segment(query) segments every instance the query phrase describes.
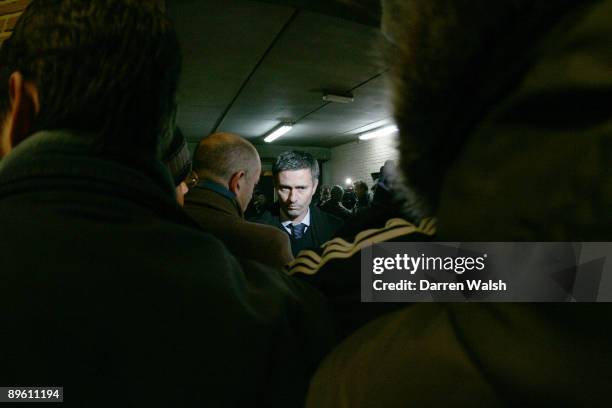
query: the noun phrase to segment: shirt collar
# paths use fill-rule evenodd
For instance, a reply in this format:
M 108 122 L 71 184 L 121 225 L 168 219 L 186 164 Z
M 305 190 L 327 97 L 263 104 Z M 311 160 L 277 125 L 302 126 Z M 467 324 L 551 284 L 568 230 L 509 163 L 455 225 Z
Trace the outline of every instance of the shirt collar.
M 310 209 L 309 207 L 306 215 L 302 221 L 300 223 L 304 224 L 308 227 L 310 227 L 311 222 Z M 286 220 L 288 221 L 284 221 L 281 223 L 285 229 L 289 231 L 290 225 L 293 222 L 290 220 Z

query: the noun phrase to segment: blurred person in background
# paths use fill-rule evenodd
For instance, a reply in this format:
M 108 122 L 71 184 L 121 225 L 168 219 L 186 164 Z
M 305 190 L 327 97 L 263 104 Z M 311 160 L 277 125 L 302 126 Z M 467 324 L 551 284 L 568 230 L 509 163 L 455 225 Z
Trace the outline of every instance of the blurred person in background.
M 344 191 L 342 187 L 338 185 L 336 185 L 331 188 L 330 197 L 326 202 L 319 207 L 320 209 L 337 217 L 345 221 L 351 217 L 352 213 L 342 205 L 341 201 L 344 194 Z
M 363 212 L 371 206 L 371 198 L 369 193 L 369 189 L 367 185 L 364 181 L 358 180 L 353 185 L 356 197 L 356 202 L 353 208 L 352 213 L 356 215 Z

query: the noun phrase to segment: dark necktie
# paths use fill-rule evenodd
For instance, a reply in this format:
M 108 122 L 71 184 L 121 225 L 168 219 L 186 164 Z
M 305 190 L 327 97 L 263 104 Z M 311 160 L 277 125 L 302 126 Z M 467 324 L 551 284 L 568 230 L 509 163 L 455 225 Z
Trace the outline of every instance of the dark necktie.
M 290 223 L 290 227 L 292 232 L 292 236 L 296 239 L 301 239 L 303 236 L 306 228 L 306 224 L 302 223 L 295 225 Z

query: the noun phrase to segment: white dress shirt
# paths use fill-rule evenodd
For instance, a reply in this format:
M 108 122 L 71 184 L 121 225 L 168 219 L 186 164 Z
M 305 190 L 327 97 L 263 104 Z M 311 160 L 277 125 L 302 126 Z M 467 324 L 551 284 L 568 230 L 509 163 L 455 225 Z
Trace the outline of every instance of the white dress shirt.
M 305 224 L 306 226 L 304 230 L 304 234 L 307 231 L 310 226 L 311 221 L 310 214 L 310 208 L 308 208 L 308 212 L 304 218 L 300 223 Z M 291 219 L 286 221 L 282 221 L 282 225 L 289 234 L 292 235 L 292 230 L 290 226 L 292 223 Z

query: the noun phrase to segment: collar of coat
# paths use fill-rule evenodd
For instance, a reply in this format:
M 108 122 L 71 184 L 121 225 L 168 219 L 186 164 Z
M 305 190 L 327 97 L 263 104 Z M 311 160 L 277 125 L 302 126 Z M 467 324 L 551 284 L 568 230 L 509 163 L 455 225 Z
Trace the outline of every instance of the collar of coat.
M 67 130 L 38 132 L 28 137 L 0 162 L 0 198 L 25 191 L 30 191 L 68 188 L 74 190 L 80 189 L 99 192 L 127 199 L 154 211 L 158 216 L 183 225 L 196 226 L 180 209 L 176 200 L 174 184 L 168 170 L 161 161 L 153 157 L 140 157 L 126 158 L 126 161 L 96 152 L 91 143 L 92 138 L 79 132 Z
M 205 179 L 198 182 L 195 189 L 191 191 L 191 196 L 199 195 L 197 190 L 211 192 L 215 194 L 215 196 L 224 198 L 221 203 L 219 200 L 213 200 L 215 203 L 211 203 L 210 196 L 203 199 L 210 202 L 206 203 L 226 212 L 236 212 L 239 217 L 243 218 L 243 213 L 238 202 L 235 194 L 226 187 L 220 184 L 210 180 Z

